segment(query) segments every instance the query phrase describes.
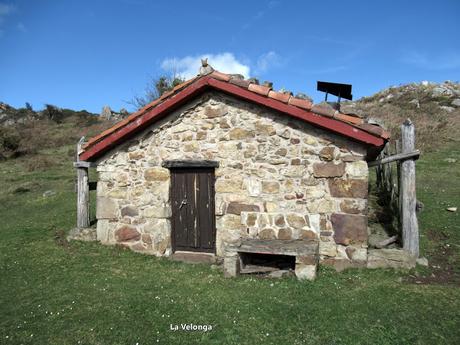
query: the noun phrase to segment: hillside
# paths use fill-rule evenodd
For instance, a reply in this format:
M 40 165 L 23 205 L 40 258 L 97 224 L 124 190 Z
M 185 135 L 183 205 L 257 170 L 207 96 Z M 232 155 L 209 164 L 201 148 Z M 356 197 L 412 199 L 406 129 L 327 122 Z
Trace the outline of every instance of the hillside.
M 17 109 L 6 104 L 0 102 L 0 160 L 11 159 L 22 157 L 34 156 L 34 163 L 32 167 L 40 165 L 40 157 L 43 150 L 71 145 L 75 145 L 81 136 L 90 137 L 110 126 L 114 123 L 114 119 L 109 119 L 90 113 L 85 110 L 78 111 L 67 109 L 62 109 L 48 104 L 43 110 L 35 111 L 30 107 Z M 69 149 L 69 157 L 75 154 L 74 149 Z
M 409 118 L 415 123 L 417 139 L 416 146 L 423 151 L 432 151 L 459 142 L 460 128 L 460 84 L 448 81 L 438 84 L 425 81 L 421 83 L 413 83 L 385 89 L 371 96 L 362 98 L 354 102 L 343 102 L 341 111 L 355 113 L 365 117 L 382 125 L 390 131 L 393 139 L 399 138 L 400 131 L 399 127 L 405 119 Z

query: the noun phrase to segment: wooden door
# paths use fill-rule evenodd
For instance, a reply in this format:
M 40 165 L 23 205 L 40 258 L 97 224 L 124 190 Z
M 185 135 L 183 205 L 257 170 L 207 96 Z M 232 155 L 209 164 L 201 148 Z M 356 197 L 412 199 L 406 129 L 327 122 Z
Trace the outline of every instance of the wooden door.
M 215 220 L 214 189 L 214 169 L 210 168 L 182 168 L 178 169 L 171 169 L 171 190 L 172 212 L 172 245 L 174 251 L 184 251 L 215 252 Z

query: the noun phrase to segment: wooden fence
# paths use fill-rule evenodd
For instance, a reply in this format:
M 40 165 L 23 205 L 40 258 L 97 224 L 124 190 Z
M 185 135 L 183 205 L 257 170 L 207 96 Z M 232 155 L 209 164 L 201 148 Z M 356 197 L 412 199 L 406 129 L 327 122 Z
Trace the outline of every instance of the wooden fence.
M 418 258 L 419 252 L 419 235 L 416 211 L 416 192 L 415 169 L 415 160 L 420 156 L 420 151 L 415 149 L 415 127 L 408 118 L 401 126 L 401 140 L 396 140 L 391 147 L 389 142 L 376 160 L 369 163 L 369 167 L 376 166 L 377 184 L 378 190 L 388 196 L 388 209 L 395 214 L 398 220 L 398 224 L 402 237 L 403 248 Z

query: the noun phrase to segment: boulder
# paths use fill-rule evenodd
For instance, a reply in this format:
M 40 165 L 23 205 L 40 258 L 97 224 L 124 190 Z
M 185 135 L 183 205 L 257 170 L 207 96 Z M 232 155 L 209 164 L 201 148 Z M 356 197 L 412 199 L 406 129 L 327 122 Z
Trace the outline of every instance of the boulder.
M 110 120 L 112 116 L 112 112 L 111 108 L 107 105 L 103 107 L 101 112 L 100 115 L 101 118 L 104 118 Z
M 227 112 L 227 107 L 223 105 L 218 105 L 220 106 L 206 106 L 204 109 L 204 115 L 208 118 L 213 118 L 220 117 L 226 114 Z
M 225 231 L 230 230 L 236 230 L 241 228 L 241 217 L 238 215 L 228 214 L 223 216 L 218 219 L 218 228 L 219 228 Z
M 283 228 L 278 231 L 278 239 L 283 240 L 291 240 L 292 238 L 292 231 L 291 229 Z
M 275 232 L 273 229 L 267 228 L 259 232 L 259 238 L 262 239 L 266 240 L 275 239 L 276 237 Z
M 96 203 L 96 218 L 99 219 L 113 219 L 117 218 L 118 212 L 118 206 L 115 200 L 111 198 L 102 197 L 98 197 Z
M 278 215 L 276 215 L 274 219 L 275 220 L 275 224 L 277 227 L 281 227 L 285 226 L 285 220 L 284 215 L 280 214 Z
M 346 163 L 346 167 L 345 170 L 348 176 L 353 177 L 361 178 L 369 176 L 368 175 L 368 169 L 367 162 L 360 160 L 358 161 L 350 162 Z
M 220 178 L 216 181 L 215 188 L 216 192 L 221 193 L 238 193 L 242 191 L 241 186 L 242 188 L 242 179 L 240 178 L 226 179 Z
M 265 193 L 273 194 L 274 193 L 278 193 L 280 188 L 280 186 L 278 182 L 274 181 L 263 181 L 262 184 L 262 192 Z
M 115 231 L 115 237 L 118 242 L 133 241 L 137 241 L 141 238 L 141 234 L 134 228 L 129 226 L 122 226 L 122 227 Z
M 150 181 L 167 181 L 169 178 L 169 173 L 168 169 L 157 167 L 152 167 L 154 168 L 149 168 L 145 170 L 144 175 L 145 180 Z
M 249 178 L 244 181 L 246 189 L 248 190 L 249 196 L 251 196 L 255 197 L 260 195 L 262 188 L 261 182 L 257 179 L 251 178 Z
M 368 183 L 366 179 L 329 179 L 328 183 L 330 191 L 332 197 L 355 198 L 367 198 L 368 192 Z
M 314 240 L 318 238 L 318 236 L 314 231 L 310 230 L 301 230 L 299 234 L 299 239 L 304 240 Z
M 409 269 L 415 267 L 416 263 L 416 258 L 409 253 L 401 249 L 376 249 L 368 251 L 368 255 L 367 268 L 402 268 Z
M 289 225 L 294 228 L 300 229 L 306 225 L 306 222 L 304 217 L 300 215 L 291 213 L 290 213 L 288 214 L 287 214 L 286 218 Z
M 248 213 L 245 218 L 245 224 L 249 227 L 251 227 L 255 226 L 257 219 L 257 214 L 255 213 Z
M 335 147 L 329 146 L 328 147 L 324 147 L 320 152 L 319 155 L 321 160 L 327 161 L 331 161 L 336 158 L 337 154 L 336 153 Z
M 255 135 L 253 131 L 248 130 L 241 128 L 233 128 L 229 133 L 230 140 L 239 140 L 253 138 Z
M 348 245 L 352 243 L 363 243 L 367 242 L 367 216 L 335 213 L 331 214 L 331 221 L 334 231 L 334 241 L 338 244 Z
M 167 218 L 171 217 L 171 208 L 167 206 L 163 205 L 160 205 L 156 206 L 151 206 L 143 210 L 143 216 L 149 218 Z
M 276 132 L 275 128 L 271 125 L 265 124 L 260 121 L 257 121 L 255 125 L 255 129 L 258 135 L 269 136 L 276 134 Z
M 337 254 L 337 247 L 335 243 L 334 242 L 330 242 L 320 241 L 319 244 L 319 254 L 325 256 L 331 257 L 335 257 Z
M 332 162 L 326 162 L 324 163 L 314 163 L 313 168 L 314 176 L 318 178 L 329 177 L 340 177 L 344 175 L 345 171 L 345 165 L 343 162 L 336 164 Z
M 127 216 L 132 217 L 136 216 L 138 215 L 138 211 L 135 207 L 131 206 L 126 206 L 121 209 L 121 217 Z
M 316 263 L 315 265 L 310 265 L 298 263 L 296 263 L 295 270 L 296 277 L 300 280 L 314 280 L 316 277 L 317 267 Z
M 362 203 L 357 202 L 356 200 L 345 199 L 343 200 L 342 200 L 340 204 L 340 208 L 341 212 L 345 213 L 354 214 L 360 214 L 365 212 L 366 210 L 366 203 L 362 202 Z
M 242 211 L 243 212 L 259 212 L 260 210 L 259 206 L 255 205 L 245 204 L 237 202 L 230 202 L 227 208 L 227 213 L 230 214 L 240 215 Z

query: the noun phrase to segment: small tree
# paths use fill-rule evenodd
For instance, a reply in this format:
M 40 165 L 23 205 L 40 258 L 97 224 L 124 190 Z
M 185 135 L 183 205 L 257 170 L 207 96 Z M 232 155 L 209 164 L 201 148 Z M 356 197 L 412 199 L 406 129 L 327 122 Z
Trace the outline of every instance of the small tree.
M 43 111 L 44 115 L 49 119 L 58 123 L 62 122 L 64 115 L 63 117 L 63 113 L 61 109 L 53 105 L 49 104 L 45 104 L 45 108 Z
M 29 111 L 33 111 L 33 109 L 32 105 L 28 102 L 25 103 L 25 108 Z
M 184 82 L 186 80 L 181 77 L 175 74 L 171 76 L 162 76 L 155 78 L 151 78 L 144 90 L 144 95 L 140 96 L 135 96 L 129 101 L 127 103 L 132 105 L 138 109 L 143 107 L 158 98 L 166 92 L 170 91 L 172 89 L 176 86 Z

